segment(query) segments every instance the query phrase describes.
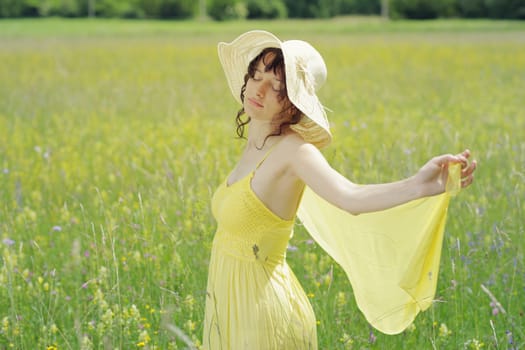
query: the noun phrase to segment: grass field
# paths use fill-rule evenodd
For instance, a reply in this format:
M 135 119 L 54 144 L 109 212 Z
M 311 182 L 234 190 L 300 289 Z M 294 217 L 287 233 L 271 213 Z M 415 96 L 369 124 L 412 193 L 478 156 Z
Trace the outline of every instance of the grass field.
M 400 22 L 348 18 L 325 21 L 241 22 L 216 23 L 196 22 L 85 20 L 2 20 L 0 29 L 0 349 L 183 349 L 189 346 L 174 330 L 176 326 L 198 347 L 201 338 L 208 256 L 215 226 L 209 207 L 211 194 L 233 166 L 244 144 L 234 138 L 234 118 L 238 107 L 230 96 L 216 54 L 216 42 L 231 40 L 246 29 L 269 29 L 284 39 L 299 38 L 312 42 L 325 57 L 330 76 L 319 95 L 330 112 L 335 142 L 323 152 L 334 167 L 359 183 L 397 180 L 416 171 L 429 157 L 441 152 L 457 152 L 468 146 L 480 164 L 475 184 L 452 201 L 446 232 L 436 302 L 405 332 L 394 337 L 380 334 L 370 328 L 356 307 L 349 284 L 339 267 L 298 226 L 287 259 L 310 297 L 317 316 L 320 349 L 525 349 L 525 22 L 462 21 Z

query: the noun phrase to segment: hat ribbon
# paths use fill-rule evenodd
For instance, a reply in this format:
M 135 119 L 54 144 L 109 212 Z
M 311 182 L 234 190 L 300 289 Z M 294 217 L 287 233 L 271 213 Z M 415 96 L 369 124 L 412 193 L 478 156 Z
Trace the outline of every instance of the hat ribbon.
M 296 62 L 296 68 L 299 76 L 303 82 L 307 92 L 311 95 L 315 95 L 315 80 L 311 72 L 308 70 L 307 65 L 304 59 L 305 58 L 299 57 Z

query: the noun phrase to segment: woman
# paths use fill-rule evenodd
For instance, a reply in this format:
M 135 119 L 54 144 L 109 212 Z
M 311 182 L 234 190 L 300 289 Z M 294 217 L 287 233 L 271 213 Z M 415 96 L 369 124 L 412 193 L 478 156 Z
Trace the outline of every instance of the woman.
M 310 188 L 317 196 L 343 210 L 350 216 L 389 209 L 414 200 L 443 193 L 446 189 L 449 164 L 461 164 L 461 188 L 471 185 L 476 162 L 467 162 L 471 152 L 467 150 L 457 155 L 443 155 L 433 158 L 412 177 L 397 182 L 375 185 L 356 185 L 331 168 L 319 150 L 330 143 L 331 136 L 324 109 L 316 95 L 316 91 L 326 80 L 326 67 L 320 54 L 307 42 L 295 40 L 282 42 L 269 32 L 251 31 L 242 35 L 232 42 L 219 44 L 219 57 L 233 95 L 243 105 L 237 117 L 239 136 L 244 137 L 244 128 L 249 123 L 246 147 L 237 165 L 213 196 L 212 211 L 218 223 L 210 260 L 203 342 L 205 349 L 317 349 L 316 324 L 314 313 L 306 295 L 285 260 L 286 247 L 291 236 L 296 215 L 306 188 Z

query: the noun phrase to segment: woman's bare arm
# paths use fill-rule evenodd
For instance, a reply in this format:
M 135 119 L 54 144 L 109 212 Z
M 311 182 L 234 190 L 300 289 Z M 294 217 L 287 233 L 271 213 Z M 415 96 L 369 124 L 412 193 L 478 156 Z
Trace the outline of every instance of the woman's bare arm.
M 310 144 L 304 144 L 299 146 L 295 155 L 291 161 L 293 173 L 315 192 L 329 202 L 342 209 L 354 215 L 387 209 L 422 197 L 434 195 L 444 192 L 448 174 L 447 167 L 449 163 L 462 163 L 462 188 L 471 184 L 476 167 L 476 162 L 467 163 L 471 153 L 467 150 L 457 155 L 448 154 L 435 157 L 425 164 L 414 176 L 395 182 L 381 184 L 361 185 L 355 184 L 332 168 L 317 148 Z

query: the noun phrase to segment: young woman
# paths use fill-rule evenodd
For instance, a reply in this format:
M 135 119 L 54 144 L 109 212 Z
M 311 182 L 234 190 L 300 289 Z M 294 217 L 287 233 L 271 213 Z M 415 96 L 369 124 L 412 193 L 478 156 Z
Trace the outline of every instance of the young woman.
M 314 202 L 324 201 L 346 212 L 349 217 L 364 213 L 383 211 L 419 199 L 444 193 L 449 179 L 449 164 L 459 164 L 460 172 L 456 179 L 462 188 L 471 185 L 476 163 L 467 161 L 471 153 L 467 150 L 457 155 L 441 155 L 433 158 L 412 177 L 391 183 L 371 185 L 356 185 L 333 169 L 326 161 L 319 149 L 329 144 L 331 139 L 327 117 L 315 92 L 326 80 L 326 67 L 320 54 L 309 44 L 300 40 L 282 41 L 269 32 L 252 31 L 242 35 L 232 42 L 219 44 L 219 57 L 233 95 L 243 105 L 237 116 L 237 135 L 245 137 L 245 127 L 249 125 L 246 146 L 236 166 L 214 194 L 212 201 L 212 210 L 218 224 L 210 260 L 203 341 L 204 349 L 262 349 L 317 349 L 316 323 L 314 313 L 306 295 L 286 262 L 285 255 L 288 242 L 292 234 L 295 218 L 306 190 L 316 194 Z M 351 251 L 354 242 L 348 241 L 339 249 Z M 446 203 L 440 202 L 439 210 L 446 212 Z M 309 213 L 314 217 L 323 213 Z M 419 215 L 409 210 L 409 215 Z

